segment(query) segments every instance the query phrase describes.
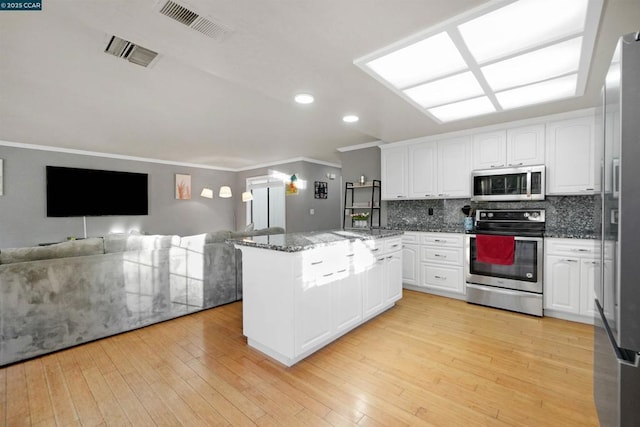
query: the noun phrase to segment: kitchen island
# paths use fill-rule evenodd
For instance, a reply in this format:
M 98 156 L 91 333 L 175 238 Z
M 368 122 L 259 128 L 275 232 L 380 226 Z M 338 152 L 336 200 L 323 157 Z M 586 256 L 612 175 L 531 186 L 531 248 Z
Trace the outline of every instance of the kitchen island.
M 402 258 L 401 231 L 387 230 L 336 230 L 328 231 L 257 236 L 229 241 L 242 251 L 243 297 L 243 332 L 250 346 L 259 350 L 287 366 L 291 366 L 361 324 L 390 308 L 402 297 Z

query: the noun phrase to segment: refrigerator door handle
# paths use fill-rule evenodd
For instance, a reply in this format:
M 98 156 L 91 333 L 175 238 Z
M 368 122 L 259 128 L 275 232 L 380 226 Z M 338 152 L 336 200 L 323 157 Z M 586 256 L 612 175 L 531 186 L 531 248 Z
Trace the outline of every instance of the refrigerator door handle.
M 640 364 L 640 353 L 618 347 L 613 334 L 608 324 L 604 315 L 604 311 L 600 305 L 600 303 L 596 298 L 595 304 L 599 313 L 604 328 L 606 332 L 617 359 L 620 364 L 622 364 L 638 368 Z

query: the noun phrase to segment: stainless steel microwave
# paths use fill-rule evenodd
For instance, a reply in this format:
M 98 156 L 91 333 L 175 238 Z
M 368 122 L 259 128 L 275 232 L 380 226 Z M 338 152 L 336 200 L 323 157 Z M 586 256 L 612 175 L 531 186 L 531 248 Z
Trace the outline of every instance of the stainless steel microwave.
M 523 201 L 544 200 L 545 196 L 545 165 L 536 165 L 534 166 L 524 166 L 508 168 L 496 168 L 481 170 L 474 170 L 471 175 L 472 201 Z

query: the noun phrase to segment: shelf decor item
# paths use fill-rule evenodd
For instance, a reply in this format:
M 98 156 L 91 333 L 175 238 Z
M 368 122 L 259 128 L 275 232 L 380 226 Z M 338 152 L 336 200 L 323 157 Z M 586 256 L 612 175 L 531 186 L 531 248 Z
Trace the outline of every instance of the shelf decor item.
M 360 212 L 362 213 L 357 213 L 351 214 L 351 217 L 353 222 L 353 226 L 356 228 L 366 228 L 368 225 L 368 220 L 370 216 L 370 212 Z

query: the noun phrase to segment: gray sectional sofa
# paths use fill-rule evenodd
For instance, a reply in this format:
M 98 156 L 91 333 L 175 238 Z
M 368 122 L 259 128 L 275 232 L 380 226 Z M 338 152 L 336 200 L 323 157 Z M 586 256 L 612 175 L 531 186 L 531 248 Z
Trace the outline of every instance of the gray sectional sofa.
M 109 235 L 102 238 L 92 238 L 39 247 L 0 249 L 0 366 L 37 356 L 111 335 L 123 332 L 241 299 L 242 295 L 241 252 L 225 241 L 232 237 L 283 233 L 281 227 L 240 233 L 222 231 L 192 236 Z

